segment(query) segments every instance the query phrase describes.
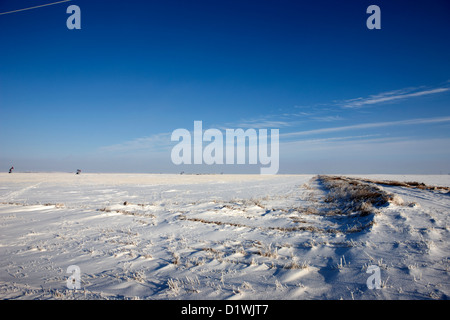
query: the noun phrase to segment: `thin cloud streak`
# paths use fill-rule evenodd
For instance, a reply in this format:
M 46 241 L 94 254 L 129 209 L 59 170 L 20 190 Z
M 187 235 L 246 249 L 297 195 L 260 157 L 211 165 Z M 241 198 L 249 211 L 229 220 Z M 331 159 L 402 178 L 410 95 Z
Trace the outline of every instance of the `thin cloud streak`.
M 445 122 L 450 122 L 450 117 L 441 117 L 439 118 L 426 118 L 406 120 L 395 121 L 383 122 L 372 123 L 368 123 L 346 126 L 328 128 L 324 128 L 304 131 L 295 132 L 280 134 L 280 137 L 284 137 L 284 138 L 300 136 L 328 133 L 359 129 L 364 129 L 382 127 L 402 125 L 410 125 L 425 124 Z
M 227 123 L 224 125 L 216 125 L 215 128 L 222 130 L 229 128 L 259 129 L 264 128 L 286 128 L 298 126 L 307 121 L 330 122 L 342 121 L 344 118 L 338 115 L 325 115 L 321 114 L 317 112 L 298 112 L 266 115 L 250 119 L 243 119 L 234 123 Z M 364 98 L 356 98 L 334 103 L 328 107 L 333 109 L 337 107 L 345 109 L 352 109 L 360 108 L 366 105 L 373 105 L 381 103 L 441 93 L 450 91 L 450 87 L 443 87 L 425 90 L 423 87 L 407 88 L 386 92 Z M 312 135 L 332 133 L 352 130 L 384 127 L 406 125 L 414 125 L 446 122 L 450 122 L 450 117 L 441 117 L 437 118 L 424 118 L 405 120 L 370 123 L 366 123 L 337 127 L 324 128 L 286 133 L 280 133 L 280 139 L 285 139 Z M 174 145 L 170 138 L 171 133 L 158 133 L 151 136 L 138 138 L 113 145 L 105 146 L 99 148 L 99 152 L 111 152 L 115 153 L 128 152 L 167 152 Z M 294 108 L 301 108 L 299 105 Z
M 148 137 L 144 137 L 109 146 L 104 146 L 99 148 L 99 152 L 110 152 L 115 153 L 144 151 L 151 152 L 167 152 L 173 147 L 174 143 L 170 138 L 172 133 L 160 133 Z M 352 130 L 374 128 L 393 126 L 427 124 L 435 123 L 450 122 L 450 117 L 441 117 L 439 118 L 426 118 L 395 121 L 359 124 L 355 125 L 317 129 L 304 131 L 285 133 L 280 134 L 280 139 L 305 136 L 310 135 L 322 134 L 339 132 Z M 322 139 L 300 140 L 296 142 L 322 142 L 336 140 L 358 139 L 370 137 L 371 135 L 360 136 L 340 137 L 334 137 Z
M 406 88 L 395 90 L 374 95 L 364 98 L 358 98 L 346 100 L 340 102 L 336 101 L 332 104 L 322 104 L 322 107 L 313 111 L 303 112 L 305 111 L 288 113 L 266 115 L 259 118 L 250 119 L 226 124 L 229 128 L 285 128 L 297 126 L 306 121 L 331 122 L 344 120 L 343 116 L 337 115 L 323 114 L 325 106 L 329 112 L 337 112 L 336 108 L 345 109 L 354 109 L 361 108 L 367 105 L 373 105 L 405 99 L 413 98 L 447 92 L 450 91 L 450 88 L 445 86 L 432 89 L 425 89 L 423 87 Z M 363 124 L 361 128 L 368 128 L 367 124 Z M 224 126 L 219 126 L 218 129 L 224 129 Z M 302 108 L 300 105 L 293 108 Z M 332 128 L 330 132 L 334 131 Z M 379 126 L 375 124 L 374 126 Z
M 373 137 L 379 137 L 382 135 L 380 134 L 369 134 L 365 135 L 350 136 L 332 137 L 324 138 L 306 139 L 280 142 L 284 144 L 282 145 L 289 146 L 294 146 L 298 144 L 308 144 L 323 143 L 339 141 L 373 141 L 375 138 Z M 398 139 L 396 138 L 376 138 L 376 139 L 380 140 L 381 139 Z
M 343 108 L 349 109 L 354 108 L 360 108 L 366 105 L 371 105 L 403 99 L 411 98 L 440 93 L 449 91 L 450 88 L 444 87 L 443 88 L 439 88 L 419 91 L 410 93 L 414 89 L 405 89 L 382 93 L 377 95 L 373 95 L 366 98 L 359 98 L 346 100 L 338 104 Z
M 101 152 L 110 152 L 114 153 L 143 151 L 154 152 L 163 152 L 169 150 L 173 145 L 170 138 L 172 133 L 159 133 L 148 137 L 144 137 L 138 138 L 121 143 L 107 146 L 100 147 L 99 150 Z

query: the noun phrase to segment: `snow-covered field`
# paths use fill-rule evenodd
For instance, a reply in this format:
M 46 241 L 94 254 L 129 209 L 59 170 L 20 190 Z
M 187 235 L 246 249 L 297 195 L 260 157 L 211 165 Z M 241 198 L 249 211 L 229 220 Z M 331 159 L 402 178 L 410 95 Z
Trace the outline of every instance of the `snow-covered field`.
M 0 173 L 0 299 L 277 299 L 448 299 L 450 295 L 450 259 L 449 234 L 450 192 L 444 189 L 429 190 L 376 184 L 379 188 L 396 195 L 392 203 L 375 209 L 374 214 L 333 214 L 333 204 L 326 200 L 328 191 L 314 175 L 168 175 L 134 174 Z M 450 176 L 365 175 L 367 179 L 423 182 L 428 185 L 450 187 Z M 68 289 L 66 280 L 72 275 L 66 271 L 71 264 L 80 268 L 80 290 Z M 367 280 L 372 274 L 366 272 L 371 265 L 380 268 L 380 289 L 368 289 Z

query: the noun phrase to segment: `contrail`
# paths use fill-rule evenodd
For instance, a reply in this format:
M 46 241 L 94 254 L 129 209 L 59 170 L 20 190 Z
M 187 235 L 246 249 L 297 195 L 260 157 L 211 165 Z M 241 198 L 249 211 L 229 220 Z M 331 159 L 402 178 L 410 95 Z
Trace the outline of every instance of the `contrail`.
M 45 4 L 37 6 L 25 8 L 11 11 L 7 12 L 0 13 L 0 15 L 3 15 L 17 12 L 29 10 L 38 8 L 48 6 L 62 3 L 67 2 L 72 0 L 64 0 L 62 1 L 61 1 Z

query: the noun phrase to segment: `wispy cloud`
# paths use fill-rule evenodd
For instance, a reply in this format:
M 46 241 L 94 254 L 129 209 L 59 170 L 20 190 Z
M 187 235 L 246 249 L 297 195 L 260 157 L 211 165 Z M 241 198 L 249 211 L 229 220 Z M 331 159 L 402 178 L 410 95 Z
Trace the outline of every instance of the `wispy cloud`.
M 440 87 L 431 88 L 427 88 L 423 86 L 398 89 L 368 96 L 369 97 L 361 97 L 339 101 L 334 101 L 326 104 L 322 103 L 311 106 L 304 106 L 296 105 L 291 112 L 285 112 L 277 114 L 272 114 L 264 115 L 251 119 L 245 119 L 232 123 L 228 123 L 224 126 L 219 126 L 219 128 L 278 128 L 286 128 L 298 126 L 306 122 L 334 122 L 346 119 L 341 114 L 343 110 L 348 110 L 362 108 L 366 106 L 373 106 L 379 104 L 393 102 L 446 92 L 450 92 L 450 87 L 445 84 Z M 370 124 L 362 124 L 363 128 Z M 329 129 L 333 131 L 338 129 Z M 300 111 L 297 109 L 303 109 Z
M 171 133 L 158 133 L 160 134 L 155 134 L 148 137 L 144 137 L 138 138 L 120 143 L 112 145 L 100 147 L 99 150 L 101 152 L 110 152 L 114 153 L 133 152 L 163 152 L 168 150 L 174 145 L 171 141 Z
M 411 88 L 392 91 L 382 93 L 363 98 L 362 97 L 353 99 L 346 100 L 336 103 L 343 108 L 359 108 L 363 107 L 367 105 L 372 105 L 382 103 L 390 102 L 398 100 L 435 94 L 450 91 L 450 88 L 446 87 L 437 88 L 424 90 L 423 88 Z
M 407 88 L 386 92 L 374 95 L 341 101 L 335 101 L 327 105 L 323 104 L 319 106 L 294 106 L 295 111 L 276 114 L 263 115 L 249 119 L 242 119 L 231 123 L 217 124 L 212 127 L 222 130 L 233 128 L 253 129 L 270 128 L 285 129 L 280 135 L 280 139 L 284 139 L 284 142 L 296 142 L 294 140 L 306 142 L 347 141 L 350 137 L 326 137 L 322 139 L 312 139 L 306 140 L 301 137 L 307 136 L 374 128 L 450 122 L 450 116 L 431 118 L 421 118 L 405 120 L 365 123 L 343 126 L 327 127 L 303 131 L 285 132 L 290 128 L 294 128 L 304 124 L 313 122 L 332 124 L 346 119 L 340 115 L 336 115 L 339 110 L 361 108 L 365 106 L 436 94 L 450 91 L 450 87 L 443 86 L 436 88 L 427 88 L 423 87 Z M 174 145 L 171 139 L 171 133 L 158 133 L 147 137 L 138 138 L 120 143 L 99 148 L 101 152 L 121 153 L 132 152 L 168 152 Z M 369 135 L 352 137 L 356 139 L 369 138 Z M 204 126 L 204 131 L 208 128 Z M 301 111 L 297 109 L 306 109 Z
M 382 135 L 378 134 L 368 134 L 366 135 L 347 136 L 333 137 L 321 138 L 305 139 L 285 142 L 285 145 L 300 143 L 304 144 L 305 143 L 320 143 L 327 142 L 342 141 L 361 140 L 374 139 L 374 137 L 379 137 Z
M 429 157 L 436 156 L 436 159 L 448 159 L 449 154 L 450 138 L 427 138 L 413 139 L 404 136 L 392 137 L 371 137 L 370 135 L 366 137 L 348 137 L 324 139 L 314 139 L 300 140 L 280 143 L 280 154 L 286 159 L 294 159 L 298 163 L 299 159 L 314 159 L 318 162 L 328 159 L 333 162 L 344 159 L 344 163 L 352 162 L 357 166 L 368 161 L 372 161 L 377 162 L 381 159 L 391 165 L 396 163 L 402 168 L 399 163 L 404 162 L 417 161 L 424 153 Z
M 344 120 L 344 118 L 343 117 L 334 115 L 335 116 L 314 116 L 310 118 L 313 120 L 319 121 L 322 122 L 331 122 Z
M 213 126 L 216 128 L 224 130 L 230 128 L 241 128 L 245 129 L 250 128 L 256 129 L 267 128 L 282 128 L 292 126 L 296 124 L 285 115 L 267 115 L 256 118 L 240 120 L 232 123 L 226 123 L 225 125 Z
M 280 137 L 288 138 L 289 137 L 303 136 L 307 135 L 329 133 L 338 132 L 359 129 L 365 129 L 372 128 L 393 126 L 406 125 L 411 125 L 426 124 L 444 122 L 450 122 L 450 117 L 440 117 L 436 118 L 423 118 L 406 120 L 394 121 L 383 122 L 367 123 L 345 126 L 325 128 L 304 131 L 300 131 L 282 134 Z
M 312 135 L 316 135 L 364 129 L 385 127 L 407 125 L 415 125 L 450 122 L 450 117 L 439 117 L 437 118 L 423 118 L 406 120 L 382 122 L 367 123 L 345 126 L 322 128 L 318 129 L 285 133 L 280 134 L 280 139 L 287 139 L 283 143 L 319 143 L 335 141 L 358 140 L 372 138 L 378 134 L 372 134 L 352 136 L 319 138 L 304 140 L 289 141 L 290 138 L 297 138 Z M 174 144 L 171 140 L 171 133 L 160 133 L 147 137 L 143 137 L 108 146 L 99 147 L 99 152 L 116 153 L 123 153 L 150 152 L 154 153 L 170 151 Z

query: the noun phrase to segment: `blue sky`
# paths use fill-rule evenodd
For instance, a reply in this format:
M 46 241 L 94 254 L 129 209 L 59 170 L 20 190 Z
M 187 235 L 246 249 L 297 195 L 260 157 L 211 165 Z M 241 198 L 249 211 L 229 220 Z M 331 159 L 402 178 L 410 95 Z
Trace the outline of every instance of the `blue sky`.
M 240 0 L 190 1 L 73 1 L 0 16 L 0 168 L 5 171 L 13 164 L 17 171 L 74 171 L 79 168 L 86 172 L 259 172 L 259 166 L 176 166 L 171 163 L 170 152 L 175 143 L 170 141 L 170 133 L 177 128 L 193 129 L 194 120 L 202 120 L 204 128 L 275 128 L 280 130 L 280 173 L 450 173 L 450 18 L 449 1 L 382 1 L 374 0 L 322 1 L 252 1 Z M 0 1 L 0 13 L 50 3 L 44 0 Z M 366 28 L 367 6 L 377 4 L 381 10 L 381 30 L 370 30 Z M 81 8 L 81 30 L 68 30 L 66 8 L 73 3 Z

